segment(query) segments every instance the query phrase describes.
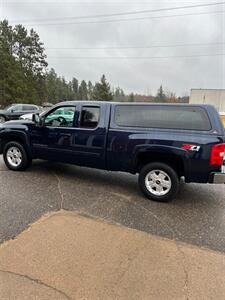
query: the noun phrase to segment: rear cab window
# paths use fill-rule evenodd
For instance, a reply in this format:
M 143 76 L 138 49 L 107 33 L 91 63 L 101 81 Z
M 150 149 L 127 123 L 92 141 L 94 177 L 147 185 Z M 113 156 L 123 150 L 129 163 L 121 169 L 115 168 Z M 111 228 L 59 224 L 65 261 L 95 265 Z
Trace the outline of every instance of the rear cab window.
M 201 107 L 187 106 L 183 106 L 153 105 L 118 105 L 115 107 L 114 120 L 115 124 L 119 126 L 134 127 L 156 128 L 160 128 L 192 130 L 207 131 L 211 130 L 211 124 L 207 113 L 205 109 Z
M 94 129 L 95 128 L 98 126 L 100 113 L 100 107 L 96 106 L 83 106 L 81 112 L 80 124 L 80 128 Z

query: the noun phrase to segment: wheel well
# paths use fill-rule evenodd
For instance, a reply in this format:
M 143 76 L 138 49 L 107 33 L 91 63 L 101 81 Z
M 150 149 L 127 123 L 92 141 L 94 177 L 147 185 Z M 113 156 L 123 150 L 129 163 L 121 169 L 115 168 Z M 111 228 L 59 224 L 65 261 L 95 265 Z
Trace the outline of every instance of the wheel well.
M 177 173 L 180 177 L 184 175 L 184 165 L 183 161 L 181 157 L 175 154 L 166 153 L 150 152 L 145 152 L 147 153 L 142 153 L 138 155 L 136 167 L 137 172 L 139 173 L 142 167 L 149 163 L 154 162 L 160 162 L 165 163 L 172 167 Z
M 9 142 L 17 142 L 24 146 L 25 150 L 27 150 L 26 147 L 26 146 L 22 138 L 17 136 L 7 136 L 9 137 L 5 137 L 1 138 L 1 146 L 0 153 L 4 153 L 3 152 L 5 145 Z
M 0 113 L 0 117 L 2 117 L 6 120 L 4 121 L 8 121 L 8 119 L 6 115 Z

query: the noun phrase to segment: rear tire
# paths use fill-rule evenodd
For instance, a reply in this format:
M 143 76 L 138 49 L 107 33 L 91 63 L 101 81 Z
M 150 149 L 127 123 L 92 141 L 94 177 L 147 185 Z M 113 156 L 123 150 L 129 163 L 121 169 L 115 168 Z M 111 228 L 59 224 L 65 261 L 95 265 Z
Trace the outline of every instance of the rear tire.
M 29 158 L 25 150 L 23 145 L 17 142 L 8 142 L 5 146 L 3 150 L 3 155 L 4 161 L 8 169 L 15 171 L 22 171 L 28 168 L 32 160 Z
M 139 185 L 141 190 L 146 197 L 154 201 L 162 202 L 166 202 L 171 201 L 175 197 L 178 192 L 179 188 L 179 179 L 178 175 L 174 169 L 168 165 L 164 163 L 157 162 L 153 162 L 146 165 L 141 169 L 139 176 Z

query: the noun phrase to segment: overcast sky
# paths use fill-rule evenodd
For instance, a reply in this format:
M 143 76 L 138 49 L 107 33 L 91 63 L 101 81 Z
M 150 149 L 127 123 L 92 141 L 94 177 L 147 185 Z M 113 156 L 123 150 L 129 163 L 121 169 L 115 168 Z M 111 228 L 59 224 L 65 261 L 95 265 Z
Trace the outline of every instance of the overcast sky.
M 128 1 L 110 0 L 106 1 L 94 0 L 83 1 L 79 0 L 48 0 L 44 1 L 26 0 L 0 0 L 1 19 L 5 18 L 12 22 L 23 23 L 29 30 L 32 26 L 38 33 L 45 46 L 48 57 L 49 68 L 53 67 L 59 75 L 64 76 L 68 80 L 75 76 L 78 80 L 86 79 L 95 82 L 104 73 L 113 87 L 119 86 L 128 93 L 135 92 L 154 95 L 161 84 L 168 90 L 180 95 L 189 94 L 191 88 L 225 88 L 225 56 L 219 55 L 225 52 L 225 12 L 225 5 L 154 12 L 134 15 L 76 19 L 69 19 L 73 17 L 139 11 L 209 3 L 213 3 L 212 0 L 181 1 L 151 0 L 140 1 L 134 0 Z M 99 23 L 93 22 L 130 18 L 135 20 Z M 164 46 L 160 48 L 138 48 L 138 47 Z M 109 48 L 107 49 L 73 49 L 75 48 Z M 137 47 L 129 49 L 120 49 L 115 47 Z M 175 14 L 176 17 L 162 17 Z M 83 24 L 76 24 L 79 22 L 87 22 Z M 68 48 L 66 49 L 51 49 L 53 48 Z M 214 54 L 218 56 L 203 56 Z M 71 23 L 62 25 L 62 22 Z M 161 18 L 148 18 L 157 16 Z M 172 58 L 167 56 L 179 56 Z M 185 16 L 176 15 L 190 14 Z M 129 59 L 123 57 L 133 57 Z

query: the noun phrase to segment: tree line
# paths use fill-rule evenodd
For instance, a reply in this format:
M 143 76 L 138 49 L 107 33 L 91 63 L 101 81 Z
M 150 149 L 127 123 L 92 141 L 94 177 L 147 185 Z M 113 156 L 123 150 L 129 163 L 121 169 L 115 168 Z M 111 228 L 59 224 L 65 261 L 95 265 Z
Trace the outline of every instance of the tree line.
M 67 82 L 64 77 L 58 76 L 53 68 L 46 73 L 45 80 L 46 96 L 45 100 L 52 103 L 55 103 L 66 100 L 102 100 L 109 101 L 113 100 L 113 93 L 109 84 L 106 79 L 105 75 L 102 75 L 100 81 L 94 84 L 90 81 L 86 82 L 84 79 L 80 82 L 74 77 L 71 81 Z
M 76 77 L 67 82 L 64 77 L 58 75 L 52 67 L 49 71 L 44 45 L 41 41 L 38 33 L 31 29 L 29 32 L 24 26 L 20 25 L 10 26 L 7 20 L 0 21 L 0 105 L 5 106 L 11 103 L 31 103 L 40 104 L 44 102 L 48 102 L 55 103 L 66 100 L 96 100 L 109 101 L 113 100 L 118 101 L 138 101 L 161 102 L 185 102 L 189 99 L 183 98 L 178 98 L 173 94 L 166 94 L 161 85 L 156 96 L 148 96 L 131 93 L 130 95 L 126 95 L 120 87 L 112 88 L 106 79 L 105 75 L 102 75 L 100 81 L 93 84 L 91 81 L 80 80 L 80 83 Z

